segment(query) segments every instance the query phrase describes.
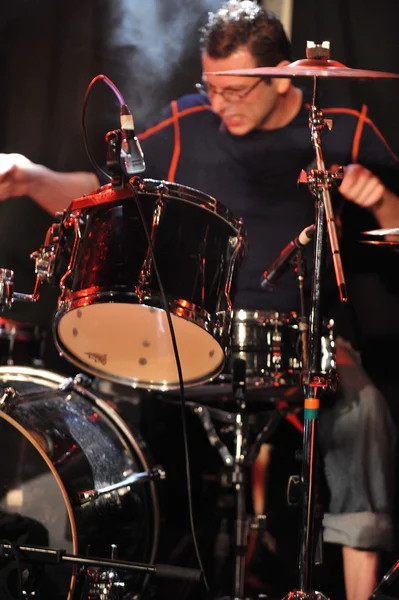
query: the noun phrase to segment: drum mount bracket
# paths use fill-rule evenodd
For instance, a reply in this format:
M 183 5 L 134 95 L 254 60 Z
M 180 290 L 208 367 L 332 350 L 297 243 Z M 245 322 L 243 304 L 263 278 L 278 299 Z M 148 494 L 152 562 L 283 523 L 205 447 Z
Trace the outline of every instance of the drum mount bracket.
M 42 280 L 38 274 L 37 276 L 34 290 L 32 294 L 20 293 L 14 291 L 14 271 L 4 268 L 0 268 L 0 308 L 3 312 L 6 309 L 10 309 L 15 301 L 34 303 L 40 298 L 39 290 Z
M 0 268 L 0 310 L 10 309 L 15 301 L 33 303 L 38 301 L 40 297 L 40 288 L 43 281 L 51 282 L 54 272 L 56 257 L 56 250 L 58 246 L 60 231 L 60 224 L 64 218 L 64 213 L 60 212 L 56 214 L 56 220 L 48 229 L 44 243 L 39 249 L 31 254 L 30 258 L 35 261 L 36 282 L 32 294 L 21 293 L 14 291 L 14 271 L 6 268 Z

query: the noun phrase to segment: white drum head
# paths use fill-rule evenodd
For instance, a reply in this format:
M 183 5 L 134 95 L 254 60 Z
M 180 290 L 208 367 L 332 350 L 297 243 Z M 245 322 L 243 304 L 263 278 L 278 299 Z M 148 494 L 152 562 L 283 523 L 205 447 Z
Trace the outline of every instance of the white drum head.
M 169 328 L 165 311 L 145 305 L 109 302 L 89 305 L 74 309 L 60 317 L 57 328 L 57 343 L 62 353 L 74 363 L 91 373 L 104 378 L 145 388 L 165 390 L 179 388 L 178 373 Z M 209 381 L 222 370 L 224 362 L 224 352 L 212 336 L 199 326 L 183 318 L 172 315 L 172 321 L 176 337 L 185 385 L 196 385 Z

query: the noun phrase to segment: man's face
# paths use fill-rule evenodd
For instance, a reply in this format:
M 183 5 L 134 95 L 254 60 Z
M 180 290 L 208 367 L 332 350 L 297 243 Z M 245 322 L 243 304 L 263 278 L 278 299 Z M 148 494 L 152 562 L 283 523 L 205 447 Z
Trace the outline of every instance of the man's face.
M 275 127 L 275 114 L 279 107 L 280 97 L 276 80 L 271 80 L 270 84 L 257 78 L 249 77 L 204 75 L 208 72 L 252 68 L 257 67 L 255 59 L 246 46 L 242 46 L 227 58 L 212 58 L 204 52 L 202 56 L 203 82 L 207 88 L 212 110 L 220 116 L 230 133 L 234 135 L 244 135 L 255 129 L 270 129 Z M 231 99 L 231 92 L 237 92 L 239 97 Z M 227 99 L 220 94 L 224 92 L 228 95 Z

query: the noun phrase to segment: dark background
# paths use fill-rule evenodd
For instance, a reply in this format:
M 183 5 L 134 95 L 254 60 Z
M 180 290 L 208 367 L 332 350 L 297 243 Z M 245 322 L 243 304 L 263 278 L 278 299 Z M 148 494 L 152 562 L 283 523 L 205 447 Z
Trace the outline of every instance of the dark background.
M 0 10 L 0 43 L 1 77 L 0 106 L 0 152 L 19 152 L 51 168 L 65 171 L 91 168 L 83 144 L 80 128 L 80 116 L 83 96 L 91 78 L 101 72 L 109 76 L 120 89 L 134 115 L 137 130 L 143 130 L 169 100 L 193 90 L 194 83 L 200 79 L 200 65 L 198 49 L 198 28 L 205 20 L 207 11 L 219 7 L 221 0 L 55 0 L 3 0 Z M 399 2 L 394 0 L 298 0 L 294 4 L 292 39 L 294 58 L 304 58 L 307 40 L 331 42 L 331 57 L 351 67 L 399 72 Z M 389 271 L 381 254 L 381 270 L 356 284 L 350 291 L 364 334 L 362 353 L 367 370 L 387 397 L 397 424 L 399 420 L 397 380 L 399 337 L 399 302 L 395 287 L 385 285 L 386 280 L 396 281 L 398 273 L 390 260 Z M 28 255 L 43 243 L 46 231 L 53 219 L 27 198 L 9 199 L 0 205 L 0 265 L 16 271 L 16 290 L 31 292 L 34 280 L 33 264 Z M 395 152 L 399 155 L 399 81 L 382 81 L 354 82 L 325 82 L 325 88 L 341 105 L 349 95 L 355 102 L 366 102 L 375 121 Z M 119 125 L 117 102 L 111 91 L 99 82 L 91 95 L 87 112 L 87 121 L 90 144 L 99 163 L 105 162 L 104 134 Z M 9 316 L 49 327 L 58 292 L 47 285 L 38 306 L 16 305 Z M 55 358 L 54 350 L 49 343 L 46 367 L 67 371 L 69 367 Z

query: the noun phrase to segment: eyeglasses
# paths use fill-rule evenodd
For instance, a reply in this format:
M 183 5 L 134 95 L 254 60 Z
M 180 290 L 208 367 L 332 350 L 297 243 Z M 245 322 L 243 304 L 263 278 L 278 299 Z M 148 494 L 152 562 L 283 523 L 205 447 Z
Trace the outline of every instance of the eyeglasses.
M 221 96 L 225 101 L 230 103 L 239 102 L 246 98 L 264 79 L 262 78 L 256 81 L 252 86 L 243 91 L 238 91 L 227 88 L 219 90 L 215 87 L 209 84 L 197 83 L 195 86 L 198 93 L 208 96 L 209 99 L 212 99 L 217 94 Z

